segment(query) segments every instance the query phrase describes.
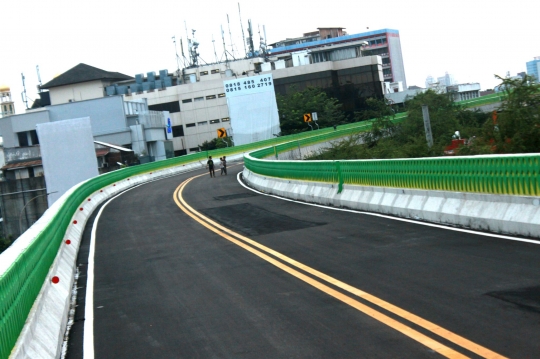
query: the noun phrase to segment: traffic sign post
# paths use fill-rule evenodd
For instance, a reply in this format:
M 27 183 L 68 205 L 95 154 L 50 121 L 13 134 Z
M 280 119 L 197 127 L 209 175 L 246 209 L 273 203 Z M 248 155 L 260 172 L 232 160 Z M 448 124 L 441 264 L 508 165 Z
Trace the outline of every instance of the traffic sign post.
M 313 112 L 312 115 L 312 119 L 315 123 L 317 125 L 317 129 L 320 129 L 318 124 L 317 121 L 318 119 L 317 112 Z
M 304 114 L 303 116 L 304 122 L 308 122 L 306 123 L 312 122 L 312 116 L 309 112 L 308 114 Z

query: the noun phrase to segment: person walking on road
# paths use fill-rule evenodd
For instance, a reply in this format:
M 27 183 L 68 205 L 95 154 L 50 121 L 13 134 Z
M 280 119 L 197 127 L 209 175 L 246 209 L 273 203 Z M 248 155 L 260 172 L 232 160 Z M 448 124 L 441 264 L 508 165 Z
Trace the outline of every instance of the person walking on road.
M 224 168 L 225 162 L 224 157 L 220 157 L 220 168 L 221 170 L 220 175 L 224 175 L 223 174 L 225 171 L 225 166 Z
M 206 168 L 209 169 L 210 177 L 214 177 L 215 179 L 214 161 L 213 163 L 212 156 L 209 156 L 208 159 Z
M 227 167 L 226 156 L 223 156 L 222 161 L 223 166 L 222 169 L 222 174 L 223 172 L 226 176 L 227 174 Z

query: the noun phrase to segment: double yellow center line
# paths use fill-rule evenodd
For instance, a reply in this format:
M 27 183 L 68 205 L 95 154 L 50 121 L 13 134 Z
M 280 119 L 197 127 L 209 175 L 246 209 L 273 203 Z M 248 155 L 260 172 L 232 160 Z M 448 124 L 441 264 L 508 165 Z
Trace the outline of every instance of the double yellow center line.
M 182 197 L 182 193 L 187 184 L 194 179 L 204 175 L 199 175 L 186 180 L 178 186 L 174 193 L 174 200 L 181 210 L 196 221 L 213 232 L 310 285 L 396 330 L 448 358 L 466 358 L 468 357 L 447 346 L 388 316 L 332 288 L 328 284 L 361 298 L 439 336 L 440 337 L 484 358 L 505 358 L 505 357 L 467 339 L 381 299 L 329 276 L 235 232 L 217 223 L 189 206 Z M 316 280 L 300 271 L 307 273 L 321 281 Z

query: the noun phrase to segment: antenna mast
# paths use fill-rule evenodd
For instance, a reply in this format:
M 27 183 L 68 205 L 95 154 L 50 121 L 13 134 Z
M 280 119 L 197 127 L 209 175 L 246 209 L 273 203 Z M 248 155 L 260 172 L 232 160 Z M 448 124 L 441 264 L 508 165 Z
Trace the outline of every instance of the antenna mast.
M 248 42 L 249 50 L 248 57 L 254 57 L 254 51 L 253 34 L 251 22 L 251 19 L 248 19 Z
M 229 66 L 227 53 L 226 46 L 224 37 L 224 33 L 222 25 L 221 26 L 222 41 L 223 43 L 224 53 L 226 61 L 226 65 L 228 69 Z
M 231 29 L 230 26 L 229 16 L 227 13 L 227 18 L 229 34 L 231 47 L 231 50 L 233 58 L 235 57 L 235 53 L 233 45 Z
M 42 84 L 40 76 L 39 67 L 39 65 L 36 65 L 36 68 L 38 80 L 38 92 L 40 93 L 42 92 L 41 88 Z
M 26 92 L 25 79 L 25 77 L 23 73 L 21 73 L 23 89 L 23 90 L 22 94 L 21 92 L 22 100 L 25 104 L 26 109 L 28 109 L 28 100 Z
M 241 26 L 242 36 L 242 37 L 244 49 L 245 54 L 247 55 L 246 45 L 246 41 L 245 39 L 243 27 L 241 18 L 240 5 L 238 2 L 239 16 Z
M 176 59 L 177 65 L 177 77 L 180 78 L 180 71 L 179 60 L 179 56 L 177 50 L 176 42 L 176 38 L 174 35 L 172 38 L 175 48 Z
M 215 60 L 217 64 L 218 62 L 218 60 L 215 46 L 215 42 L 213 34 L 212 35 L 212 41 L 214 50 Z

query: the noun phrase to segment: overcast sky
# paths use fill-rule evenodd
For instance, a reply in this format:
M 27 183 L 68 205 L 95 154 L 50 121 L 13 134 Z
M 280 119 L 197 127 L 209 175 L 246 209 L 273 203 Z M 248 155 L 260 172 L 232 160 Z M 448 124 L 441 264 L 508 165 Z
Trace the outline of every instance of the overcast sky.
M 186 46 L 184 20 L 189 30 L 196 29 L 202 59 L 207 62 L 215 62 L 212 35 L 218 57 L 222 59 L 223 49 L 220 26 L 224 28 L 227 45 L 230 52 L 230 43 L 227 19 L 228 13 L 236 54 L 239 58 L 243 50 L 237 1 L 196 1 L 134 0 L 128 1 L 100 0 L 88 1 L 70 0 L 37 1 L 2 0 L 0 4 L 0 84 L 10 85 L 18 113 L 23 113 L 21 72 L 26 76 L 27 96 L 35 100 L 37 83 L 36 65 L 39 65 L 42 84 L 80 63 L 133 76 L 138 73 L 167 69 L 172 72 L 177 68 L 172 36 L 183 37 Z M 480 82 L 482 89 L 493 88 L 498 83 L 493 74 L 505 75 L 508 71 L 512 76 L 527 69 L 525 63 L 540 55 L 540 22 L 537 15 L 540 8 L 538 0 L 490 1 L 482 0 L 427 1 L 399 0 L 371 1 L 245 1 L 240 2 L 244 32 L 247 28 L 247 20 L 251 18 L 255 33 L 265 24 L 269 44 L 290 37 L 300 37 L 305 32 L 314 31 L 318 27 L 345 27 L 349 34 L 386 28 L 398 30 L 400 34 L 407 84 L 424 87 L 426 76 L 441 77 L 447 71 L 461 83 Z

